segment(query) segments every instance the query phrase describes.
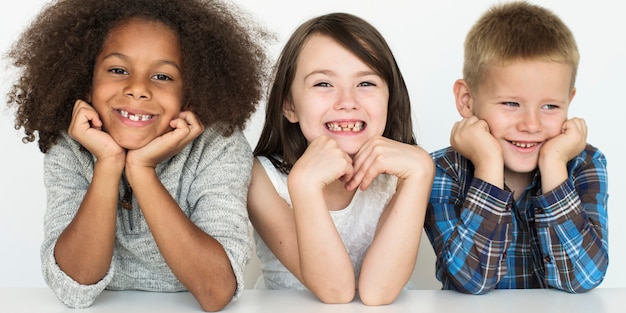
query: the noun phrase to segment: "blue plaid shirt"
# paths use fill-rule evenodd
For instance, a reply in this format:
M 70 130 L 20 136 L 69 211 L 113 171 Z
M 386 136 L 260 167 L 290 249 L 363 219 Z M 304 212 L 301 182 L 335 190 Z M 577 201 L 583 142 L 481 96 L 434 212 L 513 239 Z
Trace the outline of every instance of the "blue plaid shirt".
M 443 288 L 474 294 L 483 294 L 493 289 L 553 288 L 573 293 L 583 292 L 598 286 L 604 278 L 608 265 L 607 182 L 606 158 L 600 151 L 589 144 L 584 151 L 568 163 L 569 179 L 553 190 L 541 195 L 541 182 L 539 170 L 533 180 L 516 202 L 508 188 L 501 189 L 474 177 L 474 168 L 471 162 L 449 147 L 431 153 L 436 165 L 436 174 L 430 197 L 425 224 L 425 230 L 437 256 L 436 267 L 436 278 L 442 282 Z

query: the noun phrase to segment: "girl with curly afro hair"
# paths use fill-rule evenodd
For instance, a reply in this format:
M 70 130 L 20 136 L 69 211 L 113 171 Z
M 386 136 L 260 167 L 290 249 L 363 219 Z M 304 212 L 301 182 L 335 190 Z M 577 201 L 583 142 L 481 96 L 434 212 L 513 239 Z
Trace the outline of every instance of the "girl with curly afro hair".
M 62 302 L 71 307 L 89 307 L 102 290 L 190 291 L 204 310 L 213 311 L 223 309 L 243 288 L 245 266 L 251 256 L 251 244 L 247 226 L 246 199 L 252 163 L 252 151 L 242 131 L 262 97 L 268 62 L 265 45 L 275 37 L 234 5 L 210 0 L 59 0 L 46 5 L 8 52 L 8 57 L 20 73 L 8 95 L 8 104 L 15 109 L 15 128 L 25 130 L 24 142 L 37 141 L 44 155 L 44 180 L 48 197 L 41 254 L 43 278 Z

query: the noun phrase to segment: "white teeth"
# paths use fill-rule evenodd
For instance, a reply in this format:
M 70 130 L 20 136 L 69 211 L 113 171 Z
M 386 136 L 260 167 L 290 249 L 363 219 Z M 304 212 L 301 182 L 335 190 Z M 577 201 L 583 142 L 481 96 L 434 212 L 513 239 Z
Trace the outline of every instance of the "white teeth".
M 360 121 L 358 122 L 346 122 L 340 123 L 334 122 L 330 122 L 326 124 L 327 128 L 332 131 L 346 131 L 357 132 L 361 130 L 362 130 L 364 123 Z
M 536 145 L 536 143 L 526 143 L 514 142 L 510 142 L 514 145 L 518 147 L 524 148 L 528 148 L 532 147 Z
M 151 119 L 152 117 L 152 115 L 146 114 L 130 114 L 129 112 L 122 110 L 120 110 L 120 114 L 124 117 L 128 118 L 133 121 L 147 121 Z

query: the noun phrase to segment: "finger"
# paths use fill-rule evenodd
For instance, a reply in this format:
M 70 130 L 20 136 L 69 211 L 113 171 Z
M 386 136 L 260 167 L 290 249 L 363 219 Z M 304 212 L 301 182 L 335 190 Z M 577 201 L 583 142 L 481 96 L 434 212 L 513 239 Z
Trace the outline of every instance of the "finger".
M 585 122 L 584 119 L 578 118 L 574 118 L 567 120 L 563 125 L 562 132 L 564 133 L 568 131 L 569 130 L 574 130 L 581 134 L 586 134 L 587 130 L 587 127 Z
M 95 128 L 100 130 L 102 126 L 102 122 L 100 119 L 98 114 L 93 107 L 86 102 L 82 100 L 77 100 L 75 103 L 72 114 L 72 119 L 70 123 L 70 127 L 73 128 L 79 125 L 84 125 L 84 130 L 91 128 Z
M 185 120 L 189 125 L 198 126 L 203 126 L 201 122 L 197 116 L 193 112 L 189 111 L 182 111 L 184 112 L 180 112 L 179 117 Z
M 367 189 L 371 183 L 378 175 L 384 171 L 384 164 L 380 164 L 381 160 L 380 156 L 384 154 L 386 150 L 384 147 L 385 141 L 378 139 L 372 139 L 365 144 L 357 154 L 354 162 L 355 174 L 353 180 L 346 186 L 350 190 L 359 187 L 363 190 Z
M 176 118 L 170 121 L 170 126 L 175 130 L 173 131 L 178 131 L 178 133 L 188 133 L 190 130 L 189 124 L 183 119 L 181 118 Z
M 339 181 L 346 183 L 346 187 L 354 178 L 354 172 L 355 174 L 354 168 L 352 165 L 352 161 L 348 155 L 345 155 L 345 164 L 341 172 L 343 173 L 338 179 Z
M 359 173 L 361 173 L 360 183 L 354 187 L 358 187 L 362 190 L 366 190 L 376 178 L 380 174 L 385 172 L 384 168 L 380 167 L 380 163 L 375 162 L 368 166 L 363 168 Z
M 188 127 L 190 131 L 189 136 L 191 136 L 194 138 L 204 131 L 205 127 L 204 126 L 198 117 L 193 112 L 189 111 L 185 111 L 180 113 L 179 118 L 183 119 L 187 124 Z

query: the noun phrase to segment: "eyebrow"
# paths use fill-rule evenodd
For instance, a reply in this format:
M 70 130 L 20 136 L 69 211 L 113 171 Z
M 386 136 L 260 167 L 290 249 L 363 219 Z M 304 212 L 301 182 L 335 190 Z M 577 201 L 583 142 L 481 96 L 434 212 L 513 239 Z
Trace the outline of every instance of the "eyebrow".
M 112 52 L 112 53 L 105 55 L 102 59 L 104 60 L 112 58 L 119 58 L 124 60 L 127 61 L 129 60 L 128 56 L 125 55 L 121 53 L 116 52 Z M 174 67 L 178 70 L 182 72 L 182 70 L 178 65 L 176 62 L 170 60 L 164 59 L 160 60 L 157 60 L 156 65 L 169 65 Z
M 305 81 L 308 77 L 309 77 L 316 74 L 322 74 L 330 76 L 334 76 L 333 75 L 334 72 L 331 70 L 327 70 L 323 69 L 321 70 L 315 70 L 311 72 L 304 76 Z M 381 77 L 380 75 L 373 71 L 369 70 L 367 71 L 361 71 L 357 72 L 355 76 L 358 77 L 373 75 Z

